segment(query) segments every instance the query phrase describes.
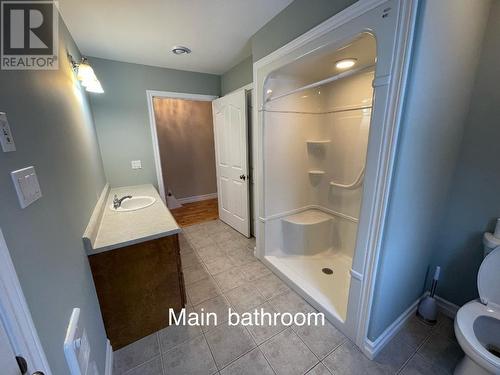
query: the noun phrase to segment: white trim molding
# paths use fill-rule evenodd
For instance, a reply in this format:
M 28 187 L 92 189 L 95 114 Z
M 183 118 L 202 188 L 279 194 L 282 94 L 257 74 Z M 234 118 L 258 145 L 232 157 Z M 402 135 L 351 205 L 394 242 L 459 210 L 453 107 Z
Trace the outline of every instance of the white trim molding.
M 218 195 L 216 191 L 215 193 L 213 193 L 202 195 L 188 197 L 182 198 L 177 198 L 177 202 L 181 204 L 182 205 L 183 204 L 201 201 L 218 198 Z
M 418 299 L 414 302 L 373 342 L 366 337 L 364 351 L 370 359 L 374 359 L 377 355 L 384 347 L 403 327 L 408 320 L 413 316 L 415 316 L 419 303 L 422 299 L 429 295 L 428 290 Z M 434 297 L 437 302 L 438 310 L 444 315 L 452 319 L 454 319 L 458 310 L 460 307 L 436 295 Z
M 364 343 L 367 339 L 373 304 L 380 255 L 389 203 L 389 198 L 392 182 L 392 172 L 395 164 L 400 127 L 403 115 L 404 101 L 410 67 L 416 20 L 419 0 L 400 0 L 401 4 L 400 16 L 402 20 L 397 24 L 396 45 L 394 56 L 394 69 L 389 82 L 389 92 L 386 112 L 385 125 L 381 155 L 383 159 L 379 161 L 375 183 L 374 202 L 371 212 L 368 229 L 367 250 L 365 254 L 364 271 L 365 278 L 362 284 L 359 310 L 359 316 L 356 343 L 366 349 Z M 384 344 L 388 341 L 376 341 Z
M 318 37 L 327 33 L 338 27 L 363 14 L 388 1 L 386 0 L 360 0 L 331 17 L 317 26 L 298 37 L 282 47 L 254 62 L 254 72 L 255 74 L 257 69 L 274 61 L 279 58 L 283 57 L 294 50 L 312 41 Z
M 429 293 L 426 292 L 406 309 L 391 325 L 384 330 L 384 331 L 376 340 L 372 341 L 367 337 L 365 339 L 364 348 L 364 352 L 370 359 L 374 359 L 380 351 L 384 348 L 386 344 L 390 342 L 403 327 L 410 318 L 415 315 L 419 303 L 421 299 Z
M 224 96 L 229 95 L 238 91 L 244 90 L 247 91 L 252 90 L 254 86 L 253 82 L 250 83 L 245 85 L 241 87 L 231 91 L 223 95 Z
M 151 90 L 146 90 L 146 96 L 148 109 L 150 129 L 151 133 L 154 159 L 159 193 L 164 203 L 166 204 L 166 196 L 160 154 L 158 142 L 158 137 L 153 105 L 153 98 L 156 97 L 180 99 L 203 101 L 211 101 L 219 97 L 218 96 L 186 93 Z
M 106 354 L 105 371 L 105 375 L 112 375 L 113 367 L 113 352 L 111 344 L 109 339 L 107 339 L 106 342 Z
M 460 308 L 461 307 L 437 295 L 435 295 L 434 299 L 436 299 L 439 311 L 444 315 L 450 317 L 448 318 L 454 319 L 457 313 Z
M 259 221 L 263 222 L 280 219 L 289 216 L 305 211 L 310 210 L 318 210 L 324 212 L 328 214 L 354 223 L 358 223 L 358 218 L 353 217 L 349 215 L 329 209 L 325 207 L 318 205 L 308 205 L 306 206 L 283 212 L 270 215 L 266 217 L 258 217 Z
M 93 211 L 89 220 L 89 222 L 83 235 L 83 240 L 85 248 L 88 252 L 92 252 L 94 242 L 95 242 L 104 211 L 105 206 L 106 202 L 110 189 L 109 183 L 106 183 L 97 201 Z
M 0 230 L 0 307 L 1 317 L 5 322 L 7 334 L 11 340 L 15 354 L 23 356 L 27 361 L 30 372 L 35 371 L 42 371 L 47 375 L 52 374 L 32 319 L 31 314 L 26 301 L 20 284 L 1 229 Z

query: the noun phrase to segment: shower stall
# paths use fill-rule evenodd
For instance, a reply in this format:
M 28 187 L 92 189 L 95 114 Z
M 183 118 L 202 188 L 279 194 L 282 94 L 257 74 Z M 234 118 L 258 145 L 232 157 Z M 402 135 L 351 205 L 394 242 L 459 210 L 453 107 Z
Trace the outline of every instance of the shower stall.
M 266 164 L 266 205 L 271 212 L 278 212 L 283 214 L 269 220 L 269 231 L 273 233 L 266 247 L 266 258 L 293 280 L 342 321 L 346 319 L 349 284 L 362 196 L 366 155 L 372 107 L 374 67 L 376 59 L 376 45 L 374 37 L 368 33 L 364 33 L 339 50 L 319 52 L 303 61 L 293 63 L 272 73 L 268 79 L 264 118 L 267 124 L 264 151 L 272 156 Z M 342 69 L 335 67 L 349 61 L 354 64 L 351 68 Z M 300 87 L 294 89 L 294 83 Z M 336 287 L 330 287 L 334 281 Z
M 378 250 L 373 237 L 382 231 L 380 216 L 375 210 L 388 202 L 382 190 L 390 177 L 391 159 L 394 155 L 398 121 L 397 114 L 401 109 L 401 99 L 404 85 L 405 59 L 409 52 L 409 42 L 399 39 L 402 33 L 411 33 L 415 8 L 412 1 L 386 1 L 321 35 L 305 37 L 297 46 L 255 64 L 257 109 L 258 170 L 259 217 L 257 256 L 276 271 L 286 282 L 329 318 L 331 322 L 359 344 L 358 335 L 362 330 L 360 319 L 366 319 L 366 297 L 375 269 L 371 269 Z

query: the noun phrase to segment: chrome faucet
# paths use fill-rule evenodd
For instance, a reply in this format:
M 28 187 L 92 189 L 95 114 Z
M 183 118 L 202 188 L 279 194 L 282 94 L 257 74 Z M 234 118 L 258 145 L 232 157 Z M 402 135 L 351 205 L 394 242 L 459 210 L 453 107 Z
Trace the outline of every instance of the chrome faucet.
M 131 195 L 123 196 L 122 198 L 118 198 L 118 197 L 115 193 L 113 201 L 113 207 L 116 209 L 120 207 L 123 201 L 123 200 L 132 198 L 132 196 Z

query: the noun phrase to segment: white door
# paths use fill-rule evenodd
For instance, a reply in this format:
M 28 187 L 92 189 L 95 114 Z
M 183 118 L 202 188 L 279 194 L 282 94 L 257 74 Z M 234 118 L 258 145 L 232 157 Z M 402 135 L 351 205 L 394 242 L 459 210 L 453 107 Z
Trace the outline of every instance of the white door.
M 24 374 L 51 375 L 48 363 L 42 348 L 18 279 L 1 229 L 0 230 L 0 375 L 17 375 Z M 21 372 L 21 367 L 17 364 L 16 356 L 22 357 L 26 361 L 25 372 Z
M 9 375 L 20 375 L 20 369 L 16 361 L 14 352 L 6 332 L 4 324 L 0 319 L 0 367 L 2 370 L 2 374 Z
M 215 136 L 216 160 L 219 214 L 220 219 L 247 237 L 250 235 L 249 202 L 248 142 L 246 94 L 245 90 L 241 90 L 213 101 L 214 132 Z

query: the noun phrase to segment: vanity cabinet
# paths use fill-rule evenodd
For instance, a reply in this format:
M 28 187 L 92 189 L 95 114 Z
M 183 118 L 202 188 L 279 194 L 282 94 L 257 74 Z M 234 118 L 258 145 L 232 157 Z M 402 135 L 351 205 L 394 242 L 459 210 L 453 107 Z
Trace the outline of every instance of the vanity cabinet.
M 186 297 L 182 270 L 178 234 L 168 236 L 88 256 L 98 297 L 107 335 L 114 350 L 118 349 L 168 326 L 169 308 L 174 309 L 177 313 L 186 305 Z

